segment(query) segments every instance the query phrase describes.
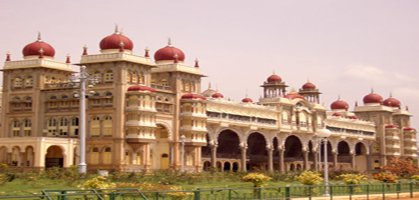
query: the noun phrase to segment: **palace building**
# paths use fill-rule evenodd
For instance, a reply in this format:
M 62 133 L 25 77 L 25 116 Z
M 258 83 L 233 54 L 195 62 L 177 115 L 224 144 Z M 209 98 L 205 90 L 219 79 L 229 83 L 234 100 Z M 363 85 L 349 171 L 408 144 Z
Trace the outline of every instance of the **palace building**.
M 326 128 L 332 132 L 327 143 L 329 168 L 337 170 L 371 171 L 385 165 L 393 157 L 416 159 L 416 130 L 410 127 L 411 115 L 407 108 L 403 108 L 400 101 L 391 96 L 385 100 L 373 91 L 364 97 L 362 105 L 358 105 L 350 112 L 348 103 L 339 98 L 330 105 L 330 109 L 319 104 L 321 93 L 314 83 L 306 82 L 298 91 L 288 90 L 286 82 L 277 74 L 272 74 L 261 85 L 263 95 L 258 101 L 246 97 L 239 102 L 226 99 L 221 92 L 211 88 L 201 91 L 201 79 L 203 75 L 197 60 L 193 67 L 185 64 L 186 54 L 170 43 L 155 52 L 152 59 L 147 48 L 142 56 L 133 54 L 134 42 L 117 30 L 112 34 L 100 40 L 100 52 L 92 55 L 85 46 L 78 65 L 83 65 L 96 83 L 88 86 L 89 94 L 85 97 L 79 95 L 80 85 L 73 77 L 78 74 L 73 69 L 69 57 L 63 62 L 54 59 L 55 48 L 40 38 L 22 48 L 23 59 L 15 60 L 8 54 L 3 67 L 3 82 L 1 99 L 0 162 L 22 169 L 43 169 L 54 166 L 67 167 L 79 164 L 79 131 L 80 99 L 87 98 L 86 112 L 87 136 L 87 165 L 89 170 L 148 171 L 168 168 L 197 172 L 214 168 L 223 171 L 247 171 L 256 169 L 283 172 L 308 169 L 319 170 L 323 167 L 320 144 L 323 139 L 316 136 L 318 131 Z

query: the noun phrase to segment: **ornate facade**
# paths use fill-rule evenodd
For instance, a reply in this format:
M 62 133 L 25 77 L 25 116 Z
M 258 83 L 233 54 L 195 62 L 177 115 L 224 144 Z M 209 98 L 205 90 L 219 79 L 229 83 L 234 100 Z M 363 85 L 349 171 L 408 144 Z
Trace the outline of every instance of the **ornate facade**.
M 100 169 L 130 171 L 146 171 L 171 168 L 192 171 L 199 171 L 216 168 L 222 171 L 244 171 L 258 169 L 281 172 L 308 169 L 319 170 L 322 166 L 319 145 L 321 141 L 316 135 L 318 130 L 326 128 L 333 132 L 328 141 L 329 167 L 335 169 L 353 169 L 361 171 L 368 171 L 385 164 L 392 157 L 416 158 L 416 130 L 410 127 L 410 115 L 407 109 L 402 109 L 399 101 L 392 97 L 383 101 L 382 97 L 372 92 L 364 97 L 362 106 L 356 105 L 353 112 L 348 110 L 348 104 L 340 98 L 331 104 L 331 112 L 319 104 L 321 93 L 312 82 L 305 83 L 299 91 L 287 91 L 287 86 L 280 76 L 273 74 L 262 84 L 263 96 L 256 102 L 247 97 L 239 102 L 228 100 L 218 91 L 209 88 L 201 93 L 201 73 L 198 60 L 193 67 L 185 65 L 185 53 L 170 44 L 156 51 L 152 60 L 147 48 L 143 56 L 133 55 L 132 50 L 135 44 L 128 38 L 117 30 L 100 41 L 101 53 L 90 55 L 85 47 L 79 65 L 85 65 L 89 74 L 96 79 L 96 85 L 90 85 L 87 103 L 87 162 L 89 171 Z M 12 60 L 8 54 L 4 64 L 0 142 L 0 162 L 22 168 L 43 168 L 55 166 L 67 167 L 78 164 L 79 156 L 79 83 L 74 81 L 74 74 L 69 56 L 64 63 L 54 59 L 55 49 L 39 37 L 36 41 L 23 48 L 23 60 Z

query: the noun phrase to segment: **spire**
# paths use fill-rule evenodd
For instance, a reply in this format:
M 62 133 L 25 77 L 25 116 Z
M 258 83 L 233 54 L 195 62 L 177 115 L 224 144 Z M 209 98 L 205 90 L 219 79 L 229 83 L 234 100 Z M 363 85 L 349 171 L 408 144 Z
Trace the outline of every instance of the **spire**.
M 408 106 L 405 106 L 405 110 L 408 111 L 409 111 L 409 110 Z
M 83 51 L 82 55 L 88 55 L 87 48 L 88 50 L 87 45 L 84 45 L 83 47 Z
M 7 52 L 6 55 L 6 61 L 11 61 L 11 56 L 10 52 Z
M 37 39 L 37 41 L 42 41 L 41 36 L 41 32 L 38 32 Z
M 341 100 L 341 96 L 339 94 L 338 96 L 338 100 Z
M 70 59 L 70 55 L 68 53 L 66 56 L 66 63 L 69 64 L 71 63 Z
M 211 82 L 209 82 L 208 87 L 208 89 L 211 89 Z
M 392 92 L 389 93 L 389 94 L 390 99 L 391 98 L 393 97 Z
M 199 68 L 199 61 L 197 57 L 195 60 L 195 65 L 194 66 L 195 68 Z
M 144 57 L 149 58 L 150 57 L 149 52 L 149 50 L 147 46 L 144 50 L 145 50 L 145 54 Z
M 168 46 L 172 46 L 171 38 L 169 36 L 168 41 Z
M 355 107 L 359 106 L 358 105 L 358 101 L 355 101 Z
M 119 28 L 117 24 L 115 24 L 115 32 L 113 33 L 117 34 L 120 34 Z
M 374 89 L 372 87 L 371 89 L 371 93 L 374 93 Z

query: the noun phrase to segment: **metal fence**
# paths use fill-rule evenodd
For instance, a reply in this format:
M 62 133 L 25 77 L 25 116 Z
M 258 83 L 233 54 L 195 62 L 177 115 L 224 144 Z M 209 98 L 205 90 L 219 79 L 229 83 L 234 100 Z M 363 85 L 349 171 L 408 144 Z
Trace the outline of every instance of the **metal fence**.
M 182 200 L 260 200 L 275 200 L 304 199 L 316 199 L 320 197 L 323 199 L 345 198 L 351 200 L 352 198 L 361 199 L 385 199 L 390 197 L 393 199 L 401 196 L 413 198 L 415 192 L 419 192 L 419 185 L 414 182 L 407 183 L 393 183 L 379 184 L 357 185 L 333 185 L 329 186 L 329 196 L 325 196 L 325 186 L 283 186 L 279 187 L 245 188 L 213 188 L 189 190 L 165 191 L 141 191 L 137 189 L 122 188 L 118 189 L 84 190 L 43 190 L 40 194 L 31 196 L 0 196 L 0 199 L 12 199 L 35 200 L 39 199 L 54 200 Z

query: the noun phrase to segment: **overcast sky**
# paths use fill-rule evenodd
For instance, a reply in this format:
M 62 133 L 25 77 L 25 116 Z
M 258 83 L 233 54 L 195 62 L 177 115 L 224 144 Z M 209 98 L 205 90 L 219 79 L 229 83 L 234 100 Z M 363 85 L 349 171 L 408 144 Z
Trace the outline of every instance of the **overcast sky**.
M 78 62 L 84 45 L 88 45 L 90 54 L 98 53 L 100 39 L 114 32 L 114 25 L 118 24 L 126 35 L 134 41 L 134 53 L 142 56 L 146 47 L 150 48 L 151 53 L 166 45 L 168 36 L 172 38 L 173 45 L 183 50 L 186 55 L 186 63 L 192 65 L 196 57 L 200 60 L 201 69 L 208 77 L 203 79 L 203 90 L 209 82 L 227 97 L 237 100 L 243 99 L 247 91 L 249 98 L 258 99 L 262 93 L 261 83 L 274 71 L 292 88 L 299 89 L 308 79 L 322 91 L 321 102 L 328 107 L 339 95 L 350 104 L 351 110 L 356 100 L 361 103 L 363 97 L 373 89 L 385 98 L 391 93 L 402 102 L 403 107 L 407 105 L 414 116 L 419 114 L 419 13 L 419 1 L 415 0 L 293 0 L 252 1 L 218 0 L 205 1 L 189 0 L 165 1 L 151 0 L 144 1 L 136 0 L 128 1 L 92 0 L 52 1 L 42 0 L 36 1 L 0 0 L 0 45 L 1 59 L 5 59 L 6 52 L 10 51 L 13 60 L 22 59 L 21 50 L 26 44 L 34 41 L 39 30 L 42 34 L 43 40 L 53 45 L 56 50 L 56 59 L 64 61 L 67 54 L 71 54 L 73 62 Z M 417 118 L 413 118 L 413 125 L 419 129 Z

